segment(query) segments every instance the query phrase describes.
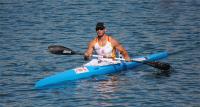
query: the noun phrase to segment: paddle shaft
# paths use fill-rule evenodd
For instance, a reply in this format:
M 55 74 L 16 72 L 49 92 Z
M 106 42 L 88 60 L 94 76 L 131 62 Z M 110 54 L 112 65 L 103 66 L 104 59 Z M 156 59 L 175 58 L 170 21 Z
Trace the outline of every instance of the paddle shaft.
M 72 50 L 69 48 L 63 47 L 65 46 L 57 45 L 52 45 L 48 47 L 49 52 L 53 53 L 51 54 L 64 55 L 84 55 L 84 53 L 78 52 L 76 52 Z M 145 64 L 151 66 L 155 68 L 157 68 L 161 70 L 169 70 L 170 68 L 170 64 L 161 62 L 145 61 L 140 61 L 132 59 L 131 61 L 133 61 L 139 63 Z M 117 61 L 117 59 L 120 60 L 126 60 L 122 58 L 115 58 Z M 99 55 L 93 55 L 93 57 L 99 57 Z
M 135 62 L 140 63 L 151 66 L 155 68 L 157 68 L 161 70 L 169 70 L 170 69 L 170 65 L 167 63 L 155 61 L 147 61 L 147 58 L 139 58 L 142 60 L 131 59 L 131 61 Z M 107 57 L 99 55 L 91 55 L 94 57 L 106 58 L 110 58 L 112 57 Z M 119 60 L 126 61 L 124 58 L 114 58 L 115 60 Z

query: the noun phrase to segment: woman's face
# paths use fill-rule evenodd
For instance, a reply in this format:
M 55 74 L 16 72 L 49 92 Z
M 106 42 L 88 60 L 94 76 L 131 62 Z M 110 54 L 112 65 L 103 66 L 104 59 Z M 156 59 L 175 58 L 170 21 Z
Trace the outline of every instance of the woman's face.
M 104 35 L 106 30 L 105 31 L 105 27 L 104 29 L 100 29 L 96 30 L 98 36 L 101 37 Z

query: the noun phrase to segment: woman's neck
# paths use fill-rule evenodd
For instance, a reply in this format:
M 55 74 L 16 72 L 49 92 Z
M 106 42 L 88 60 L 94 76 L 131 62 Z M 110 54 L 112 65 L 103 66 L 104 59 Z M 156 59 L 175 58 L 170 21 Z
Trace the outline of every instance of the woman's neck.
M 103 36 L 98 36 L 98 38 L 97 36 L 98 40 L 102 41 L 100 40 L 105 40 L 107 36 L 105 33 Z

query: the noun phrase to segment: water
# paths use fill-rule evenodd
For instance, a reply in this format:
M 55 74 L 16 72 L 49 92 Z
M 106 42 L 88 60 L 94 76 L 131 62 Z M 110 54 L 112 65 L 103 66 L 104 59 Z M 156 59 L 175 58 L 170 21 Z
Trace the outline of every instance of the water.
M 72 1 L 62 0 L 51 1 L 47 0 L 29 0 L 25 1 L 19 0 L 0 0 L 0 54 L 0 106 L 5 107 L 19 107 L 32 106 L 36 107 L 41 106 L 56 107 L 54 106 L 64 107 L 68 106 L 72 107 L 83 106 L 89 107 L 96 106 L 105 106 L 114 107 L 118 106 L 159 107 L 196 107 L 200 106 L 200 71 L 199 73 L 200 65 L 200 52 L 200 14 L 200 4 L 199 0 L 128 0 L 106 0 L 108 1 L 98 0 L 93 1 L 75 0 Z M 162 61 L 170 63 L 175 70 L 169 75 L 158 75 L 154 72 L 158 70 L 147 66 L 142 66 L 132 70 L 119 74 L 100 76 L 102 79 L 98 80 L 98 76 L 70 83 L 67 87 L 55 89 L 39 90 L 34 89 L 35 82 L 47 76 L 52 75 L 57 72 L 76 67 L 84 63 L 81 56 L 65 56 L 53 55 L 47 52 L 47 46 L 55 44 L 66 46 L 78 51 L 85 51 L 88 42 L 96 35 L 95 30 L 95 24 L 100 21 L 105 23 L 108 29 L 107 33 L 119 40 L 128 51 L 131 56 L 144 55 L 165 50 L 167 50 L 171 53 L 179 52 L 170 56 Z

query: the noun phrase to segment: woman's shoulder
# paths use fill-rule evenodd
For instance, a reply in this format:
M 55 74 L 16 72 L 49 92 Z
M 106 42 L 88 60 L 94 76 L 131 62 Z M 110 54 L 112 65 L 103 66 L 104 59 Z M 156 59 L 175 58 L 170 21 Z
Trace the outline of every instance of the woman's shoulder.
M 108 38 L 109 41 L 115 41 L 116 39 L 111 35 L 109 35 Z
M 109 36 L 109 40 L 112 44 L 113 45 L 119 44 L 118 40 L 116 40 L 113 36 Z
M 94 37 L 90 42 L 90 43 L 88 44 L 93 45 L 97 42 L 97 37 Z

